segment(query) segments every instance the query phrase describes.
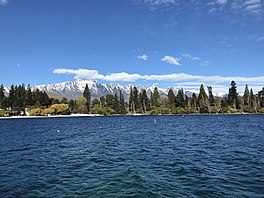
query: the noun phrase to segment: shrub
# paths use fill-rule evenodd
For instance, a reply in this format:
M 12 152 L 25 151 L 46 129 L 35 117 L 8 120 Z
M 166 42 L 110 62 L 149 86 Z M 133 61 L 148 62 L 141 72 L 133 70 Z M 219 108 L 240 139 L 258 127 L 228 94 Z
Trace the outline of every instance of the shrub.
M 31 115 L 29 116 L 44 116 L 45 114 L 43 109 L 37 108 L 33 108 L 35 109 L 30 110 L 29 114 Z

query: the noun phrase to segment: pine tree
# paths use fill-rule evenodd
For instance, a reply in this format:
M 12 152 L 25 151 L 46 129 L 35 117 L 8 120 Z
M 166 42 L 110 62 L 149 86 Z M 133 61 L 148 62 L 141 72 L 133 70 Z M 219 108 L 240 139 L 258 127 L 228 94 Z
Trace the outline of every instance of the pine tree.
M 248 106 L 249 104 L 250 97 L 250 93 L 248 88 L 248 84 L 247 86 L 246 84 L 244 93 L 243 98 L 243 102 L 245 106 Z
M 206 87 L 208 88 L 209 101 L 210 105 L 210 106 L 214 106 L 215 104 L 214 95 L 213 97 L 212 88 L 211 86 Z
M 3 105 L 5 97 L 4 92 L 4 86 L 2 85 L 0 85 L 0 109 L 3 109 L 4 107 L 4 105 Z
M 133 90 L 132 86 L 130 86 L 130 90 L 129 103 L 129 111 L 132 112 L 133 112 L 134 108 L 133 110 Z
M 101 96 L 99 100 L 100 100 L 100 106 L 105 107 L 106 105 L 106 100 L 104 96 Z
M 96 98 L 95 97 L 92 101 L 92 107 L 99 105 L 100 105 L 100 101 Z
M 135 86 L 133 89 L 133 92 L 132 97 L 133 95 L 132 100 L 132 112 L 134 113 L 140 109 L 139 98 L 138 90 Z
M 143 113 L 145 113 L 150 110 L 150 102 L 145 89 L 142 89 L 141 92 L 140 97 L 141 95 L 140 100 L 140 105 Z
M 262 108 L 264 107 L 264 86 L 261 91 L 258 92 L 258 97 L 260 105 L 261 109 Z
M 11 107 L 9 108 L 13 109 L 13 105 L 15 100 L 15 88 L 13 84 L 12 84 L 9 91 L 8 102 L 8 107 Z
M 153 106 L 156 107 L 160 107 L 160 97 L 159 92 L 157 87 L 154 88 L 153 97 Z
M 120 114 L 120 101 L 118 99 L 117 93 L 115 93 L 114 97 L 113 106 L 113 110 L 116 112 L 114 113 Z
M 69 102 L 69 110 L 71 113 L 75 111 L 77 106 L 76 103 L 77 102 L 71 99 Z
M 68 104 L 69 103 L 67 98 L 65 97 L 62 98 L 60 103 L 63 104 Z
M 191 106 L 194 111 L 197 111 L 197 97 L 195 93 L 192 94 L 191 102 Z
M 32 99 L 33 95 L 32 97 L 32 92 L 29 84 L 26 91 L 26 106 L 30 106 L 29 107 L 33 105 Z
M 173 108 L 175 105 L 175 95 L 172 89 L 171 88 L 168 92 L 167 96 L 168 98 L 168 104 L 170 108 Z
M 200 92 L 198 97 L 198 101 L 200 110 L 200 113 L 209 113 L 210 111 L 209 106 L 210 106 L 208 97 L 204 89 L 204 87 L 202 83 L 200 87 Z
M 86 84 L 83 94 L 83 97 L 85 97 L 87 101 L 86 102 L 86 108 L 88 113 L 90 113 L 91 98 L 90 91 L 88 85 Z
M 108 107 L 112 109 L 114 109 L 114 96 L 111 94 L 107 94 L 106 97 L 106 107 Z
M 154 105 L 154 102 L 153 95 L 152 91 L 150 91 L 150 103 L 151 109 Z
M 257 104 L 256 97 L 253 92 L 252 88 L 251 87 L 250 94 L 250 101 L 249 99 L 250 103 L 250 106 L 252 110 L 256 113 L 257 111 Z
M 120 91 L 120 95 L 119 93 L 120 99 L 119 98 L 120 102 L 120 114 L 124 115 L 125 113 L 126 115 L 126 109 L 125 105 L 124 96 L 121 92 L 121 89 Z
M 186 105 L 185 104 L 184 92 L 183 89 L 179 89 L 176 97 L 176 107 L 183 107 L 183 109 Z
M 228 101 L 229 105 L 231 105 L 236 109 L 240 108 L 239 107 L 239 102 L 238 98 L 237 87 L 235 81 L 231 81 L 231 87 L 229 88 Z

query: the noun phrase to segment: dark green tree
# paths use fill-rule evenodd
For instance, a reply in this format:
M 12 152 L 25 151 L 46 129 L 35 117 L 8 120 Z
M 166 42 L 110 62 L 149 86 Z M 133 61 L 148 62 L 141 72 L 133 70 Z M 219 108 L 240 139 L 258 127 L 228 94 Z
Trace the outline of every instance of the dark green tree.
M 0 85 L 0 109 L 4 109 L 4 105 L 3 105 L 5 98 L 4 90 L 4 86 L 2 85 Z
M 100 106 L 105 107 L 106 105 L 106 98 L 103 96 L 101 96 L 99 100 L 100 100 Z
M 92 106 L 100 105 L 100 101 L 96 98 L 95 97 L 92 101 Z
M 90 91 L 90 90 L 87 84 L 86 85 L 83 93 L 83 97 L 87 98 L 86 99 L 86 108 L 88 113 L 90 113 L 91 98 Z
M 183 89 L 179 89 L 176 97 L 176 107 L 183 107 L 184 108 L 186 106 L 185 101 L 184 93 Z
M 257 111 L 258 105 L 257 107 L 257 102 L 256 97 L 253 92 L 252 88 L 251 87 L 250 94 L 250 101 L 249 99 L 250 103 L 250 106 L 253 112 L 256 113 Z
M 198 97 L 198 101 L 199 105 L 200 113 L 209 113 L 210 111 L 209 106 L 210 106 L 208 97 L 204 89 L 204 87 L 202 83 L 200 87 L 200 92 Z
M 140 104 L 142 112 L 143 113 L 145 113 L 150 110 L 150 102 L 145 89 L 142 89 L 140 95 Z
M 172 89 L 171 88 L 168 92 L 167 96 L 168 98 L 168 104 L 170 108 L 176 107 L 175 106 L 175 95 Z
M 71 113 L 75 112 L 77 107 L 76 103 L 77 102 L 71 99 L 69 102 L 69 109 L 70 113 Z
M 120 114 L 120 101 L 118 100 L 118 96 L 116 92 L 114 96 L 113 106 L 113 110 L 114 110 L 116 114 Z
M 193 110 L 193 111 L 197 111 L 197 105 L 198 101 L 197 97 L 195 93 L 192 94 L 191 102 L 191 106 Z
M 229 105 L 234 107 L 235 109 L 239 109 L 240 106 L 239 105 L 238 95 L 237 91 L 237 87 L 235 81 L 231 81 L 231 87 L 229 88 L 228 99 L 228 103 Z
M 106 107 L 108 107 L 112 109 L 114 109 L 114 96 L 111 94 L 107 94 L 106 97 Z
M 258 92 L 258 97 L 260 105 L 260 107 L 262 107 L 263 109 L 264 105 L 264 86 L 261 91 Z
M 249 102 L 250 98 L 250 93 L 248 88 L 248 84 L 247 86 L 246 84 L 245 89 L 243 97 L 243 100 L 244 106 L 248 106 L 250 101 Z
M 63 104 L 68 104 L 69 102 L 67 98 L 65 97 L 62 98 L 60 103 Z
M 30 107 L 34 105 L 32 99 L 33 95 L 32 97 L 32 91 L 30 85 L 28 85 L 26 92 L 26 106 Z
M 210 105 L 210 106 L 214 106 L 215 104 L 214 95 L 213 97 L 212 88 L 211 86 L 206 87 L 208 88 L 209 101 Z
M 129 101 L 129 110 L 130 112 L 134 112 L 135 111 L 133 99 L 133 88 L 134 87 L 130 86 L 130 90 Z
M 153 93 L 153 97 L 152 95 L 153 99 L 153 106 L 156 107 L 160 107 L 160 97 L 159 92 L 157 87 L 155 87 Z
M 120 98 L 119 101 L 120 99 L 120 114 L 124 115 L 125 114 L 127 113 L 126 110 L 124 96 L 121 91 L 121 89 L 119 94 Z

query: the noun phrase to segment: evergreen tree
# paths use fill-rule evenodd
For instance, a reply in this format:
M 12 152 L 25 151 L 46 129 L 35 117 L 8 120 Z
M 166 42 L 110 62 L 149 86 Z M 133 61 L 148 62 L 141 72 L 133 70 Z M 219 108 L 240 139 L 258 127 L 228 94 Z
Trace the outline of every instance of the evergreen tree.
M 140 108 L 139 99 L 139 95 L 138 90 L 135 86 L 133 89 L 133 96 L 132 101 L 133 99 L 132 103 L 134 104 L 134 111 L 138 111 Z
M 257 104 L 256 97 L 253 92 L 252 88 L 251 87 L 250 94 L 250 101 L 249 99 L 250 103 L 250 106 L 252 110 L 252 111 L 256 113 L 257 111 Z
M 4 109 L 4 105 L 3 105 L 5 97 L 4 92 L 4 86 L 2 85 L 0 85 L 0 109 Z
M 106 97 L 106 107 L 108 107 L 112 109 L 114 109 L 114 96 L 111 94 L 107 94 Z
M 197 111 L 197 97 L 195 93 L 192 94 L 191 102 L 191 106 L 194 111 Z
M 175 105 L 175 95 L 172 89 L 171 88 L 168 92 L 167 96 L 168 98 L 168 104 L 170 108 L 173 108 Z
M 85 97 L 87 101 L 86 102 L 86 108 L 88 113 L 90 113 L 91 98 L 90 91 L 88 85 L 86 84 L 83 94 L 83 97 Z
M 260 107 L 262 107 L 263 109 L 264 105 L 264 86 L 261 91 L 258 92 L 258 97 L 260 105 Z
M 68 104 L 69 103 L 67 98 L 65 97 L 62 98 L 60 103 L 63 104 Z
M 26 91 L 26 99 L 25 103 L 26 101 L 26 106 L 30 106 L 29 107 L 33 105 L 32 96 L 33 98 L 32 93 L 30 86 L 29 84 Z
M 134 103 L 133 102 L 133 90 L 132 86 L 130 86 L 130 90 L 129 103 L 129 111 L 132 112 L 134 111 L 133 107 Z
M 152 91 L 150 91 L 150 103 L 151 109 L 154 105 L 154 100 Z
M 113 106 L 113 110 L 116 112 L 114 113 L 120 114 L 120 102 L 119 102 L 117 93 L 115 93 L 114 97 Z
M 100 101 L 96 98 L 94 100 L 93 98 L 92 105 L 93 106 L 100 105 Z
M 101 96 L 99 100 L 100 100 L 100 106 L 105 107 L 106 105 L 106 100 L 104 96 Z
M 119 98 L 120 102 L 120 114 L 124 115 L 125 113 L 126 115 L 126 110 L 124 96 L 121 92 L 121 89 L 120 91 L 120 95 L 119 93 L 120 99 Z
M 249 104 L 250 97 L 250 93 L 248 88 L 248 84 L 247 86 L 246 84 L 245 89 L 243 97 L 243 100 L 244 106 L 248 106 Z
M 183 89 L 179 89 L 176 97 L 176 107 L 183 107 L 183 109 L 186 105 L 185 104 L 184 92 Z
M 228 101 L 229 105 L 232 105 L 235 109 L 239 108 L 239 102 L 238 98 L 237 87 L 235 81 L 231 81 L 231 87 L 229 88 Z
M 153 106 L 156 107 L 160 107 L 160 97 L 159 92 L 157 87 L 154 88 L 153 97 L 152 95 L 153 99 Z
M 145 89 L 142 89 L 141 92 L 140 97 L 141 95 L 140 100 L 140 105 L 143 113 L 145 113 L 150 110 L 150 102 Z
M 212 88 L 211 86 L 206 87 L 208 88 L 209 101 L 210 105 L 210 106 L 214 106 L 215 104 L 214 95 L 213 97 Z
M 15 88 L 13 84 L 12 84 L 9 91 L 8 102 L 8 107 L 11 107 L 9 108 L 13 109 L 13 105 L 15 100 Z
M 69 110 L 71 113 L 75 112 L 76 108 L 77 108 L 76 101 L 75 101 L 71 99 L 69 102 Z
M 200 92 L 198 97 L 198 101 L 200 110 L 200 113 L 209 113 L 210 111 L 209 106 L 210 106 L 208 97 L 204 89 L 204 87 L 202 83 L 200 87 Z

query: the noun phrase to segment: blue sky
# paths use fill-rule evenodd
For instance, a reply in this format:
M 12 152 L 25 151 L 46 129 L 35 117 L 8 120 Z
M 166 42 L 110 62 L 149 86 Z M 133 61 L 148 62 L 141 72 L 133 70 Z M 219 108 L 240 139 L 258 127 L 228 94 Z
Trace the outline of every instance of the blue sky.
M 264 0 L 106 0 L 22 0 L 0 0 L 0 53 L 1 83 L 7 86 L 24 83 L 34 85 L 67 81 L 72 81 L 76 79 L 93 79 L 103 83 L 114 82 L 122 84 L 130 83 L 147 86 L 155 84 L 161 87 L 181 87 L 188 90 L 199 89 L 200 83 L 213 86 L 216 93 L 225 91 L 233 78 L 241 91 L 247 83 L 256 91 L 261 89 L 264 85 Z

